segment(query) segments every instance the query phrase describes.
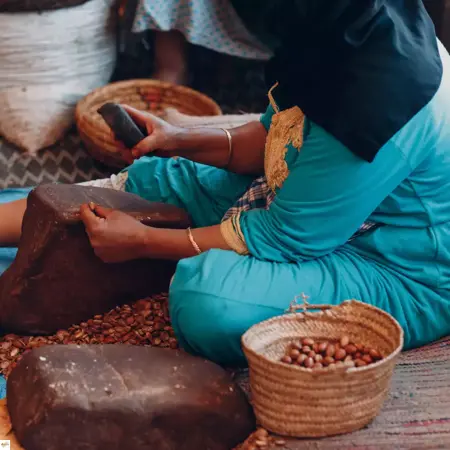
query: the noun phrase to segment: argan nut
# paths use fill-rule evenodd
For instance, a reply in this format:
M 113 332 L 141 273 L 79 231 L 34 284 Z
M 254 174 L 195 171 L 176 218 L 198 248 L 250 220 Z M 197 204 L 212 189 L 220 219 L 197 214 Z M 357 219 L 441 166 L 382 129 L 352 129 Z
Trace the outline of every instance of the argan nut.
M 326 356 L 323 360 L 323 365 L 327 366 L 334 363 L 334 358 L 330 357 L 331 356 Z
M 292 358 L 290 356 L 286 355 L 285 355 L 281 358 L 281 362 L 288 364 L 292 364 Z
M 268 435 L 268 431 L 266 429 L 262 428 L 258 428 L 254 433 L 254 437 L 259 440 L 263 440 L 267 439 Z
M 296 361 L 298 365 L 303 365 L 303 364 L 306 360 L 308 358 L 307 355 L 303 354 L 300 354 Z
M 375 349 L 370 349 L 369 351 L 369 355 L 375 360 L 383 359 L 382 358 L 381 353 Z
M 316 354 L 314 357 L 315 362 L 322 362 L 323 360 L 323 356 L 320 354 Z
M 336 364 L 334 363 L 332 363 L 328 365 L 328 368 L 334 370 L 336 369 Z
M 294 349 L 301 350 L 302 346 L 301 343 L 297 342 L 293 342 L 291 345 L 291 348 Z
M 368 364 L 372 363 L 373 361 L 370 355 L 368 354 L 364 354 L 366 355 L 363 355 L 361 359 Z
M 314 366 L 314 362 L 313 358 L 308 357 L 305 361 L 304 364 L 305 367 L 308 368 L 312 368 L 313 364 Z
M 333 357 L 335 353 L 335 346 L 332 344 L 331 344 L 327 347 L 326 352 L 326 356 Z
M 312 367 L 314 369 L 318 369 L 323 368 L 323 366 L 320 362 L 316 362 Z
M 340 346 L 344 348 L 348 345 L 349 345 L 350 341 L 349 337 L 347 336 L 342 336 L 340 340 Z
M 12 346 L 12 342 L 10 341 L 5 341 L 0 344 L 0 350 L 7 350 Z
M 345 346 L 345 350 L 347 354 L 353 355 L 354 354 L 357 352 L 357 349 L 355 345 L 351 344 Z
M 361 359 L 358 359 L 354 361 L 356 367 L 360 367 L 367 366 L 367 363 Z
M 257 440 L 256 439 L 255 444 L 258 448 L 264 448 L 268 446 L 268 442 L 263 440 Z
M 310 357 L 314 359 L 314 358 L 316 355 L 316 354 L 313 350 L 308 353 L 308 357 Z
M 96 207 L 96 206 L 94 202 L 89 202 L 89 204 L 88 205 L 90 210 L 94 212 Z
M 315 353 L 319 353 L 319 345 L 318 343 L 314 343 L 312 347 L 312 348 Z
M 347 355 L 344 360 L 344 362 L 353 361 L 353 359 L 352 355 Z
M 325 353 L 327 349 L 328 345 L 328 343 L 324 342 L 323 342 L 319 344 L 319 352 L 321 353 Z
M 341 361 L 342 360 L 346 357 L 346 353 L 344 349 L 343 348 L 339 348 L 336 352 L 334 356 L 335 360 Z
M 314 344 L 314 340 L 310 338 L 304 338 L 302 341 L 303 346 L 307 346 L 312 347 Z
M 300 351 L 296 349 L 292 349 L 289 353 L 289 356 L 293 359 L 297 359 L 300 354 Z
M 358 352 L 363 352 L 364 348 L 364 345 L 360 344 L 355 344 L 355 348 L 356 347 Z
M 346 360 L 348 361 L 344 361 L 344 366 L 345 366 L 349 368 L 355 367 L 355 362 L 352 360 Z
M 358 353 L 357 351 L 354 355 L 354 359 L 360 359 L 362 357 L 362 353 L 358 351 Z

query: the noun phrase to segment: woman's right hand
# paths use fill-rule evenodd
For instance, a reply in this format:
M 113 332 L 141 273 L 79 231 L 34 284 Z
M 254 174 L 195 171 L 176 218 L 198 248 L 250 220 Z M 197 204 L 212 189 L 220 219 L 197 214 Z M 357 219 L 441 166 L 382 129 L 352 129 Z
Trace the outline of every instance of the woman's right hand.
M 121 105 L 135 122 L 140 127 L 146 129 L 148 135 L 131 150 L 132 159 L 137 159 L 150 153 L 154 153 L 161 157 L 169 157 L 174 156 L 174 152 L 177 147 L 177 137 L 184 129 L 172 125 L 152 114 L 145 111 L 138 110 L 127 105 Z

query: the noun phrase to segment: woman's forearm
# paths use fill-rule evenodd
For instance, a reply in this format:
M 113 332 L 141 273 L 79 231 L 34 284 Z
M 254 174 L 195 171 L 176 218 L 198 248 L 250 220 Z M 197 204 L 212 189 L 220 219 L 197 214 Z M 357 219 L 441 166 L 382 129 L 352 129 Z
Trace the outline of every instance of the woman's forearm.
M 230 161 L 229 159 L 229 144 L 227 135 L 223 130 L 219 129 L 206 128 L 184 129 L 177 135 L 176 142 L 177 150 L 173 151 L 174 155 L 184 157 L 193 161 L 222 168 L 226 168 L 234 173 L 257 175 L 263 173 L 264 165 L 264 150 L 267 133 L 263 125 L 258 122 L 252 122 L 243 126 L 228 130 L 232 137 L 232 152 Z
M 143 252 L 142 257 L 154 259 L 154 258 L 172 260 L 176 261 L 197 255 L 197 252 L 190 240 L 186 230 L 164 229 L 153 228 L 149 227 L 146 239 L 142 246 Z M 196 243 L 202 252 L 215 248 L 215 249 L 232 250 L 223 238 L 220 229 L 220 224 L 215 226 L 200 228 L 192 230 L 192 235 Z

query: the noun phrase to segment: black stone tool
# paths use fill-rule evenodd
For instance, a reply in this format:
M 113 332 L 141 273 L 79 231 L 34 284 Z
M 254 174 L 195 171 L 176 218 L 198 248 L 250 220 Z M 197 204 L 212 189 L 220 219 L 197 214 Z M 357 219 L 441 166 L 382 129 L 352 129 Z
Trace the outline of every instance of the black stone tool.
M 102 117 L 113 132 L 117 140 L 121 142 L 129 149 L 133 148 L 142 140 L 146 137 L 147 133 L 135 123 L 128 113 L 119 105 L 115 103 L 106 103 L 98 109 L 98 112 Z

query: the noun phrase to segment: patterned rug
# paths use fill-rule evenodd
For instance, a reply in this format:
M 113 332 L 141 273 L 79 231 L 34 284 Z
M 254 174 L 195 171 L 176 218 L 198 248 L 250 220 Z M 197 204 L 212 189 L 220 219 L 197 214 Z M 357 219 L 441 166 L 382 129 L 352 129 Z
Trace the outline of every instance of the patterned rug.
M 418 449 L 450 449 L 450 337 L 423 348 L 403 353 L 396 367 L 389 396 L 379 416 L 363 430 L 351 434 L 335 437 L 322 439 L 288 440 L 285 450 L 333 450 L 337 449 L 354 450 L 367 450 L 384 449 L 389 450 Z M 249 382 L 246 374 L 242 373 L 237 376 L 237 381 L 245 391 L 249 392 Z
M 0 139 L 0 188 L 33 186 L 41 183 L 50 182 L 73 183 L 81 182 L 103 177 L 108 175 L 109 170 L 92 159 L 83 146 L 75 131 L 72 131 L 60 142 L 54 146 L 39 153 L 35 156 L 26 154 L 4 140 Z

